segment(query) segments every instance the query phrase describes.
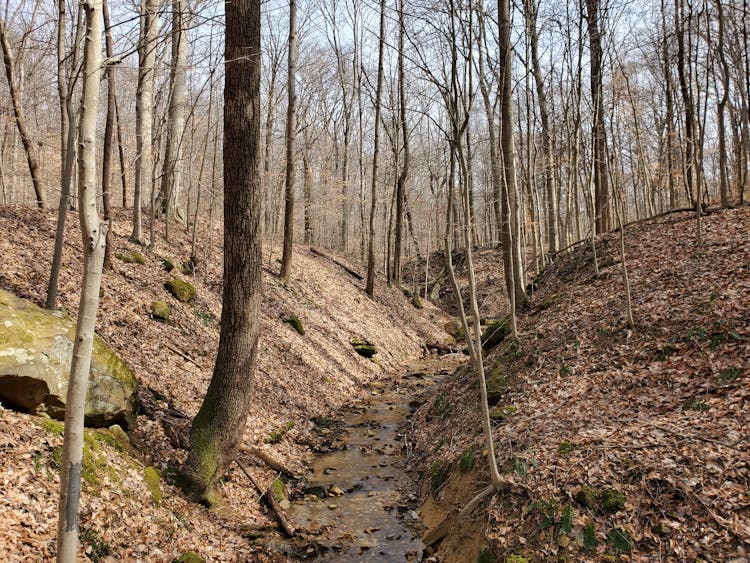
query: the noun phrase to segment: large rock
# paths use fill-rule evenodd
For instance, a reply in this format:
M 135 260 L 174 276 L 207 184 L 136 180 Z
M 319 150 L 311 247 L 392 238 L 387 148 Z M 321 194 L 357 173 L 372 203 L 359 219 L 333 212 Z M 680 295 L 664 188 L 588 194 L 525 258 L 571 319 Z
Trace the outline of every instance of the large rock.
M 0 402 L 6 402 L 31 412 L 42 406 L 52 418 L 63 419 L 75 334 L 75 323 L 61 314 L 44 310 L 30 302 L 0 289 Z M 121 421 L 130 422 L 132 418 L 137 380 L 125 363 L 112 352 L 99 337 L 95 337 L 85 411 L 85 425 L 90 426 L 105 426 Z

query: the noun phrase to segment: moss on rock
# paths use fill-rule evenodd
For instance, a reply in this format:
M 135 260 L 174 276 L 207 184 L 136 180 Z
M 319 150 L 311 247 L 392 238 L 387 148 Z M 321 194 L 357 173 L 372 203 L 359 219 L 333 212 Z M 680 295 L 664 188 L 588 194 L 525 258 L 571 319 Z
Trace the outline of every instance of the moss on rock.
M 180 302 L 188 302 L 194 300 L 197 294 L 195 287 L 191 283 L 175 278 L 164 283 L 164 287 Z
M 173 563 L 205 563 L 205 559 L 196 553 L 192 551 L 188 551 L 183 554 L 177 558 L 173 560 Z
M 379 352 L 376 346 L 367 340 L 356 336 L 350 338 L 350 343 L 353 347 L 356 353 L 363 357 L 370 359 Z
M 486 386 L 488 398 L 488 403 L 491 405 L 495 404 L 500 400 L 507 390 L 507 379 L 504 361 L 500 360 L 492 368 L 486 378 Z
M 171 308 L 167 302 L 163 300 L 157 300 L 152 303 L 151 310 L 151 314 L 154 319 L 164 321 L 168 321 L 170 317 L 172 312 Z
M 614 489 L 606 489 L 601 492 L 599 496 L 599 505 L 604 512 L 612 514 L 624 509 L 626 499 L 624 494 Z
M 284 482 L 280 478 L 276 478 L 271 484 L 270 487 L 271 491 L 278 503 L 288 499 L 288 493 L 287 488 Z
M 143 479 L 145 484 L 149 491 L 154 502 L 158 504 L 162 501 L 162 494 L 160 481 L 161 481 L 159 472 L 154 466 L 149 466 L 144 469 Z
M 283 321 L 288 324 L 292 326 L 300 335 L 305 335 L 305 329 L 303 324 L 300 319 L 296 316 L 292 316 L 284 317 Z
M 117 253 L 116 256 L 118 259 L 125 263 L 143 265 L 146 261 L 145 256 L 141 253 L 137 251 L 132 251 L 124 253 Z
M 510 319 L 507 317 L 505 318 L 487 323 L 486 327 L 482 334 L 481 339 L 482 347 L 486 350 L 493 348 L 502 342 L 510 333 L 511 328 L 510 323 Z
M 506 405 L 504 406 L 500 406 L 494 407 L 490 410 L 489 414 L 491 420 L 496 421 L 503 421 L 517 412 L 517 407 L 513 405 Z

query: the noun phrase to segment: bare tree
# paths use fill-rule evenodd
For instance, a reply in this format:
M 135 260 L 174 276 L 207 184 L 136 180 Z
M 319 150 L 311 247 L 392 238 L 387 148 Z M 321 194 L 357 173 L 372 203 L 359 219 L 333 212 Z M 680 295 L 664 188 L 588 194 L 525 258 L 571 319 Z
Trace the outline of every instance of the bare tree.
M 293 249 L 294 227 L 294 209 L 296 165 L 296 107 L 297 101 L 295 77 L 297 66 L 297 49 L 296 0 L 289 0 L 289 26 L 287 90 L 288 98 L 286 130 L 286 164 L 284 230 L 282 261 L 280 271 L 280 278 L 283 284 L 288 284 L 291 273 L 291 265 Z

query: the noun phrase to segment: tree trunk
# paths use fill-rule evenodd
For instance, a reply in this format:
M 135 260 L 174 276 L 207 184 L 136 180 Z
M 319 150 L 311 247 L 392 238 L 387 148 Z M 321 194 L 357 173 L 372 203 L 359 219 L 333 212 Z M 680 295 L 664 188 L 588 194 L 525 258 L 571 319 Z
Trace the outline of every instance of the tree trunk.
M 105 38 L 105 50 L 108 65 L 106 69 L 107 87 L 107 109 L 102 151 L 102 177 L 101 188 L 103 207 L 103 218 L 109 225 L 111 214 L 111 180 L 112 146 L 114 134 L 116 81 L 114 64 L 111 60 L 113 55 L 113 43 L 111 31 L 108 5 L 107 0 L 102 0 L 102 10 Z M 111 229 L 108 229 L 105 244 L 104 269 L 111 269 Z
M 607 144 L 604 123 L 604 109 L 602 76 L 603 68 L 599 10 L 600 0 L 586 0 L 586 17 L 588 25 L 590 48 L 590 71 L 591 93 L 594 109 L 594 117 L 592 127 L 594 170 L 594 191 L 595 225 L 597 234 L 610 231 L 609 194 Z
M 724 49 L 724 17 L 722 4 L 721 0 L 715 0 L 718 12 L 717 16 L 718 22 L 718 42 L 717 49 L 719 56 L 721 67 L 721 76 L 723 92 L 718 104 L 718 114 L 717 118 L 718 124 L 719 148 L 720 196 L 722 209 L 730 206 L 728 171 L 728 162 L 726 140 L 725 109 L 728 101 L 729 91 L 729 70 Z
M 293 249 L 294 227 L 294 195 L 296 170 L 295 162 L 296 140 L 296 109 L 297 101 L 295 77 L 297 66 L 297 47 L 296 0 L 289 0 L 289 15 L 288 70 L 288 82 L 287 86 L 288 100 L 286 130 L 286 163 L 284 229 L 282 261 L 280 271 L 280 280 L 285 285 L 289 282 Z
M 81 231 L 84 254 L 84 268 L 75 339 L 66 404 L 60 491 L 57 548 L 57 562 L 74 563 L 77 557 L 78 537 L 78 517 L 81 483 L 85 402 L 91 359 L 104 255 L 107 223 L 100 223 L 96 203 L 96 128 L 101 68 L 102 0 L 93 0 L 81 3 L 86 15 L 87 34 L 85 42 L 83 74 L 84 78 L 81 102 L 78 194 L 79 198 Z
M 224 95 L 224 257 L 223 292 L 220 339 L 215 367 L 205 398 L 192 424 L 189 455 L 185 470 L 190 489 L 207 503 L 216 502 L 218 483 L 234 459 L 242 439 L 249 410 L 259 331 L 259 310 L 262 285 L 260 219 L 261 186 L 260 171 L 260 130 L 261 0 L 237 0 L 226 4 L 226 28 L 225 51 L 226 73 Z
M 35 194 L 37 206 L 41 209 L 45 208 L 46 202 L 37 158 L 34 152 L 33 142 L 29 133 L 20 95 L 15 79 L 15 63 L 8 40 L 5 27 L 5 22 L 0 19 L 0 44 L 2 48 L 4 65 L 17 128 L 24 148 Z
M 129 240 L 142 244 L 142 202 L 144 194 L 151 194 L 153 190 L 153 151 L 152 114 L 154 102 L 154 84 L 156 53 L 156 40 L 158 32 L 157 15 L 159 0 L 141 0 L 140 27 L 140 35 L 138 47 L 139 66 L 136 99 L 136 148 L 133 217 L 133 230 Z
M 393 265 L 391 278 L 397 286 L 401 286 L 401 262 L 403 242 L 403 233 L 405 192 L 410 162 L 409 141 L 409 134 L 406 117 L 406 90 L 404 70 L 404 38 L 406 31 L 404 17 L 404 0 L 400 0 L 398 13 L 399 21 L 398 72 L 400 119 L 399 124 L 403 139 L 403 159 L 401 165 L 401 170 L 397 180 L 396 195 L 394 237 L 394 246 Z
M 376 89 L 373 152 L 371 187 L 371 196 L 368 235 L 368 265 L 366 285 L 366 292 L 368 296 L 373 297 L 374 293 L 375 263 L 375 254 L 374 250 L 375 238 L 375 215 L 377 200 L 379 142 L 384 65 L 385 23 L 385 16 L 386 4 L 385 0 L 381 0 L 380 5 L 378 64 L 377 84 Z

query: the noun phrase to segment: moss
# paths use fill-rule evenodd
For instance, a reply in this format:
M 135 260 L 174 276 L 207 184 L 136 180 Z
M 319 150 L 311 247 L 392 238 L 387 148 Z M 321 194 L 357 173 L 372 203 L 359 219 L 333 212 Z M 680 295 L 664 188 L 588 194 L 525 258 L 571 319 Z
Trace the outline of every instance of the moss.
M 146 486 L 149 490 L 152 498 L 155 503 L 158 504 L 163 500 L 160 482 L 160 473 L 156 468 L 149 466 L 144 469 L 143 479 Z
M 493 367 L 486 378 L 486 387 L 489 405 L 496 404 L 506 392 L 507 384 L 507 380 L 505 366 L 503 360 L 499 360 Z
M 80 529 L 78 534 L 81 542 L 89 548 L 86 551 L 88 558 L 95 562 L 101 561 L 107 556 L 111 554 L 111 548 L 108 544 L 95 530 L 85 527 Z
M 424 305 L 421 298 L 417 293 L 413 293 L 411 297 L 411 303 L 416 309 L 420 309 L 420 310 L 424 308 Z
M 496 563 L 496 559 L 491 550 L 488 546 L 482 546 L 478 554 L 476 561 L 478 563 Z
M 491 420 L 496 421 L 503 421 L 517 412 L 517 407 L 513 405 L 507 405 L 503 406 L 498 406 L 491 409 L 489 414 Z
M 605 512 L 613 514 L 624 509 L 626 499 L 624 494 L 614 489 L 606 489 L 599 494 L 599 504 L 602 510 Z
M 290 325 L 301 335 L 305 335 L 305 329 L 300 319 L 296 316 L 288 316 L 283 319 L 284 322 Z
M 151 314 L 153 319 L 164 321 L 168 321 L 170 317 L 172 312 L 171 308 L 167 302 L 163 300 L 157 300 L 152 303 L 151 310 Z
M 369 359 L 378 353 L 377 347 L 372 343 L 365 339 L 361 338 L 357 336 L 352 336 L 350 339 L 350 343 L 353 347 L 355 352 L 361 356 Z
M 162 261 L 162 269 L 168 273 L 173 271 L 178 263 L 180 263 L 178 261 L 171 258 L 164 258 Z
M 463 454 L 460 459 L 459 464 L 459 468 L 461 472 L 466 473 L 470 472 L 473 468 L 475 463 L 475 446 L 472 444 Z
M 546 310 L 553 306 L 561 297 L 563 295 L 560 293 L 556 293 L 541 302 L 540 302 L 538 306 L 541 311 Z
M 587 508 L 591 509 L 595 508 L 597 504 L 598 494 L 596 490 L 588 486 L 584 485 L 575 495 L 575 500 L 581 505 Z
M 137 251 L 132 251 L 125 253 L 119 253 L 115 256 L 124 263 L 141 265 L 145 264 L 146 260 L 144 255 Z
M 42 428 L 51 433 L 58 436 L 62 436 L 64 431 L 64 425 L 62 422 L 52 419 L 44 419 L 41 423 Z
M 511 554 L 506 560 L 506 563 L 529 563 L 528 559 L 524 557 L 515 554 Z
M 118 425 L 113 425 L 109 430 L 97 430 L 90 432 L 98 442 L 107 444 L 109 446 L 118 451 L 126 451 L 129 444 L 129 438 L 122 428 Z
M 561 440 L 558 446 L 558 453 L 562 456 L 566 456 L 572 451 L 573 447 L 569 440 L 565 439 Z
M 482 347 L 486 350 L 493 348 L 500 344 L 510 333 L 510 321 L 508 317 L 498 320 L 489 322 L 486 326 L 482 334 L 481 339 Z
M 279 427 L 269 432 L 268 436 L 264 439 L 265 443 L 272 444 L 276 444 L 280 442 L 283 438 L 285 434 L 295 426 L 295 423 L 290 421 Z
M 188 551 L 183 554 L 179 557 L 173 560 L 173 563 L 205 563 L 205 559 L 196 553 L 192 551 Z
M 212 507 L 220 501 L 220 495 L 215 482 L 218 467 L 216 445 L 217 437 L 213 434 L 211 425 L 212 413 L 207 409 L 201 408 L 193 421 L 190 439 L 190 456 L 184 472 L 180 476 L 179 483 L 188 493 L 197 497 L 203 502 Z
M 194 300 L 197 294 L 195 287 L 193 285 L 186 281 L 175 278 L 164 283 L 164 287 L 180 302 L 188 302 Z
M 447 480 L 449 475 L 450 466 L 443 458 L 436 458 L 433 462 L 430 468 L 430 490 L 433 497 L 437 494 Z
M 277 501 L 280 502 L 288 499 L 288 492 L 285 484 L 279 477 L 271 483 L 270 488 L 272 493 Z

